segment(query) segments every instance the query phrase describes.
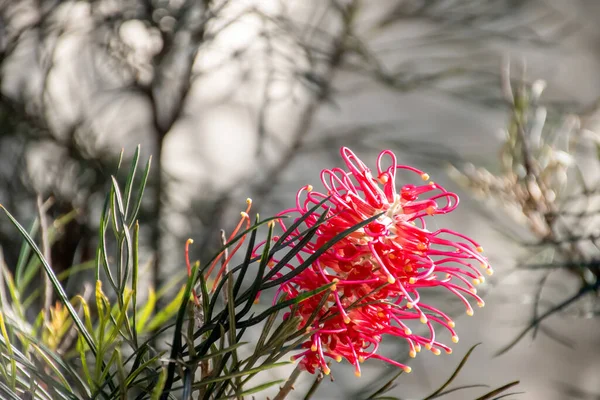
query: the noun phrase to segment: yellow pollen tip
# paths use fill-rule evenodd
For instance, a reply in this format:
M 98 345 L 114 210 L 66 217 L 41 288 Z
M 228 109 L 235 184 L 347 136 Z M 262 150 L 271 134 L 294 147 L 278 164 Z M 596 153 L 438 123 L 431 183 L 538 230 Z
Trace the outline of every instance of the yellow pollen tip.
M 311 327 L 307 327 L 305 330 L 306 333 L 308 333 L 312 332 L 313 328 Z
M 331 291 L 337 291 L 337 285 L 335 284 L 333 284 L 330 288 Z
M 456 326 L 454 321 L 450 320 L 447 323 L 450 328 L 454 328 Z
M 406 305 L 406 306 L 408 309 L 412 309 L 414 306 L 414 304 L 410 302 L 409 301 Z
M 410 284 L 414 284 L 416 283 L 416 279 L 414 277 L 410 277 L 412 278 L 409 278 L 409 282 Z
M 427 207 L 426 212 L 429 215 L 434 215 L 435 213 L 435 208 L 431 206 L 429 207 Z
M 445 348 L 445 352 L 448 354 L 452 354 L 452 349 L 450 348 L 446 349 Z
M 387 183 L 389 179 L 387 175 L 382 175 L 378 178 L 379 180 L 379 182 L 383 184 Z
M 362 363 L 366 360 L 365 359 L 364 356 L 359 356 L 358 359 L 359 362 Z
M 427 350 L 431 350 L 432 349 L 432 345 L 428 343 L 426 345 L 425 343 L 425 347 Z
M 484 251 L 483 247 L 479 246 L 478 247 L 477 245 L 476 250 L 481 253 L 482 252 Z
M 396 280 L 393 276 L 388 276 L 388 279 L 387 280 L 389 284 L 394 284 Z
M 416 356 L 416 351 L 412 350 L 409 352 L 409 356 L 412 358 L 415 358 Z
M 493 269 L 489 268 L 487 269 L 486 270 L 486 274 L 490 276 L 493 275 L 494 272 Z
M 412 371 L 411 367 L 407 366 L 406 365 L 403 369 L 405 373 L 410 373 Z
M 441 351 L 440 350 L 436 348 L 432 348 L 431 350 L 433 354 L 437 356 L 441 354 Z
M 194 242 L 194 240 L 190 238 L 188 239 L 187 240 L 187 244 L 193 244 Z
M 335 358 L 335 361 L 339 363 L 340 362 L 342 361 L 342 356 L 337 355 Z
M 311 192 L 313 190 L 313 186 L 311 185 L 307 185 L 306 188 L 307 192 Z
M 481 282 L 478 278 L 474 278 L 472 281 L 473 284 L 475 285 L 479 285 Z
M 421 350 L 421 346 L 420 344 L 416 344 L 415 346 L 415 350 L 417 351 L 418 354 Z
M 451 339 L 453 343 L 458 343 L 459 341 L 459 337 L 455 335 L 453 335 Z
M 360 370 L 355 370 L 355 376 L 357 377 L 361 377 L 361 373 Z
M 247 213 L 243 211 L 240 214 L 242 218 L 247 218 L 249 217 Z M 270 220 L 269 225 L 274 222 L 272 220 L 271 222 Z
M 317 347 L 314 343 L 311 347 L 311 351 L 316 352 L 318 348 Z
M 410 265 L 406 265 L 404 268 L 405 271 L 407 272 L 411 272 L 413 271 L 413 267 Z
M 250 205 L 252 204 L 252 200 L 251 198 L 247 198 L 246 201 L 247 204 Z
M 407 327 L 404 331 L 405 335 L 407 335 L 407 336 L 412 334 L 412 331 L 408 328 Z
M 474 314 L 473 310 L 471 309 L 467 309 L 466 314 L 469 316 L 473 316 Z
M 485 277 L 484 276 L 480 276 L 479 278 L 479 282 L 482 283 L 486 282 L 485 281 Z
M 430 180 L 429 185 L 434 186 L 436 185 L 435 182 L 431 181 Z
M 344 316 L 343 320 L 345 324 L 349 324 L 351 321 L 349 317 L 348 316 Z
M 478 293 L 477 292 L 477 289 L 475 288 L 470 288 L 469 291 L 474 294 Z
M 331 371 L 330 370 L 328 367 L 324 367 L 322 370 L 325 375 L 329 375 Z
M 485 303 L 482 301 L 478 301 L 477 303 L 480 308 L 485 306 Z
M 421 176 L 422 180 L 426 181 L 430 179 L 430 178 L 429 174 L 425 173 L 421 174 Z
M 417 247 L 418 250 L 422 251 L 427 249 L 427 245 L 423 243 L 418 243 L 416 247 Z
M 421 315 L 420 320 L 421 323 L 426 324 L 428 321 L 426 317 L 427 316 Z

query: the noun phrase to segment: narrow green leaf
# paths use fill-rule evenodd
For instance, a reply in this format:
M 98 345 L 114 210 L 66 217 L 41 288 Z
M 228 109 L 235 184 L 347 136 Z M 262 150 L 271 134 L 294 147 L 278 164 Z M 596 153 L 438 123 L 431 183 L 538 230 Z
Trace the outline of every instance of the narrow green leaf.
M 141 334 L 146 331 L 145 326 L 146 328 L 146 323 L 149 319 L 153 312 L 156 304 L 156 295 L 153 288 L 149 288 L 148 296 L 147 300 L 138 316 L 137 327 L 137 332 Z
M 28 242 L 30 246 L 36 255 L 41 261 L 46 273 L 50 280 L 60 300 L 68 310 L 79 331 L 83 336 L 91 350 L 95 356 L 97 351 L 92 337 L 83 324 L 76 311 L 71 304 L 65 292 L 51 267 L 48 263 L 32 238 L 11 214 L 1 205 L 0 206 L 2 209 L 14 225 L 19 231 L 24 239 Z
M 469 349 L 450 377 L 448 378 L 446 382 L 435 391 L 423 400 L 430 400 L 436 398 L 446 387 L 452 383 L 452 382 L 458 375 L 468 360 L 471 354 L 480 343 L 477 343 Z
M 173 300 L 162 309 L 157 314 L 148 324 L 147 330 L 152 331 L 163 325 L 167 321 L 174 317 L 178 311 L 181 307 L 183 302 L 186 300 L 185 295 L 185 287 L 182 287 Z
M 152 392 L 151 400 L 159 400 L 162 396 L 167 377 L 167 370 L 163 367 L 160 372 L 158 381 Z
M 521 382 L 519 381 L 513 381 L 494 390 L 493 390 L 482 396 L 477 398 L 476 400 L 486 400 L 491 399 L 495 396 L 507 390 L 512 387 L 516 386 Z
M 125 211 L 124 213 L 126 217 L 128 212 L 133 184 L 135 177 L 137 169 L 140 153 L 141 146 L 138 144 L 134 153 L 131 163 L 130 169 L 127 178 L 124 193 Z
M 391 389 L 394 385 L 396 379 L 402 375 L 404 371 L 401 368 L 390 380 L 374 393 L 366 399 L 369 400 L 373 400 L 378 396 L 385 393 Z
M 279 380 L 271 381 L 251 388 L 237 394 L 232 395 L 224 397 L 220 397 L 219 400 L 238 398 L 251 395 L 257 393 L 261 392 L 268 388 L 279 384 L 285 382 L 285 379 L 281 379 Z
M 138 186 L 138 190 L 136 199 L 134 207 L 132 212 L 128 216 L 128 225 L 131 226 L 136 219 L 138 214 L 141 207 L 142 200 L 144 191 L 146 186 L 150 170 L 151 165 L 152 157 L 150 156 L 147 161 L 143 175 L 141 180 Z
M 242 377 L 242 376 L 254 373 L 261 372 L 271 369 L 291 364 L 291 362 L 280 362 L 245 370 L 234 373 L 221 376 L 215 378 L 211 378 L 194 383 L 194 388 L 198 388 L 204 386 L 214 383 L 221 382 L 226 380 L 230 380 L 236 377 Z
M 137 316 L 137 303 L 138 287 L 139 259 L 139 223 L 136 221 L 133 228 L 132 259 L 132 329 L 133 340 L 136 350 L 138 346 L 138 331 L 136 326 Z
M 15 269 L 15 281 L 18 288 L 23 288 L 23 277 L 25 272 L 25 268 L 28 264 L 27 261 L 31 253 L 31 248 L 25 241 L 21 247 L 19 255 Z M 29 237 L 35 237 L 39 228 L 39 221 L 36 217 L 29 230 Z
M 9 383 L 12 390 L 16 389 L 17 368 L 13 350 L 13 346 L 10 341 L 8 332 L 6 328 L 4 317 L 4 312 L 0 310 L 0 331 L 3 337 L 6 344 L 7 354 L 10 361 L 11 370 L 10 375 Z

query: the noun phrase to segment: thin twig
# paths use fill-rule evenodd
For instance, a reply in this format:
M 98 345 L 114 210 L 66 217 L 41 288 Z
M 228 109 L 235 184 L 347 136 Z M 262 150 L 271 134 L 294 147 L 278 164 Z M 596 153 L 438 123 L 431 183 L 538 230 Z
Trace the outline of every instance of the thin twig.
M 40 225 L 40 230 L 42 253 L 44 257 L 51 266 L 52 264 L 48 234 L 48 225 L 46 215 L 46 210 L 41 195 L 37 195 L 37 208 Z M 43 269 L 41 271 L 44 283 L 44 301 L 43 305 L 44 315 L 44 320 L 48 321 L 53 294 L 53 290 L 50 279 Z
M 304 398 L 304 400 L 309 400 L 316 391 L 320 384 L 324 378 L 325 375 L 320 371 L 306 394 Z
M 280 390 L 278 394 L 272 400 L 284 400 L 287 396 L 294 388 L 293 386 L 300 375 L 302 371 L 299 363 L 298 364 L 284 385 Z
M 562 310 L 588 293 L 600 289 L 600 279 L 595 284 L 582 287 L 577 293 L 555 306 L 548 310 L 530 323 L 528 327 L 521 332 L 514 340 L 495 354 L 497 356 L 502 355 L 513 347 L 532 329 L 538 325 L 544 320 L 554 314 Z

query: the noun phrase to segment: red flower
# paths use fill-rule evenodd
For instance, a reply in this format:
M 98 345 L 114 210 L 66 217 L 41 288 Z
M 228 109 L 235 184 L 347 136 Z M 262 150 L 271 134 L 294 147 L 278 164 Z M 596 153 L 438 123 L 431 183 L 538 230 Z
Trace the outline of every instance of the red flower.
M 344 358 L 355 366 L 356 374 L 360 376 L 360 363 L 369 358 L 381 359 L 410 371 L 409 367 L 377 354 L 377 348 L 386 334 L 406 339 L 412 358 L 424 347 L 434 353 L 451 352 L 450 348 L 436 340 L 436 328 L 448 329 L 454 342 L 458 341 L 453 322 L 445 313 L 429 304 L 421 295 L 422 289 L 440 287 L 457 296 L 464 304 L 469 315 L 474 314 L 467 297 L 474 298 L 480 307 L 485 303 L 476 294 L 475 284 L 483 282 L 483 276 L 473 264 L 481 264 L 491 275 L 492 271 L 481 254 L 482 248 L 468 237 L 447 229 L 431 231 L 426 228 L 426 218 L 450 212 L 458 206 L 458 196 L 431 182 L 421 185 L 404 184 L 397 190 L 395 180 L 396 171 L 400 169 L 415 173 L 427 182 L 429 176 L 418 169 L 398 164 L 393 152 L 385 150 L 378 156 L 376 176 L 349 148 L 341 148 L 341 154 L 348 170 L 337 168 L 320 172 L 326 193 L 315 192 L 309 184 L 297 193 L 296 206 L 279 214 L 306 215 L 312 207 L 330 196 L 321 211 L 328 218 L 318 227 L 315 237 L 296 257 L 299 263 L 342 231 L 383 212 L 379 218 L 344 238 L 319 257 L 311 266 L 281 286 L 277 293 L 289 298 L 334 282 L 329 293 L 312 297 L 304 301 L 297 312 L 305 322 L 302 328 L 311 333 L 310 339 L 302 345 L 303 351 L 294 357 L 312 374 L 318 368 L 328 374 L 327 357 L 340 361 Z M 428 335 L 422 336 L 413 333 L 409 326 L 418 320 L 428 327 Z M 313 213 L 303 222 L 309 227 L 316 225 L 320 213 Z M 315 312 L 317 317 L 307 326 L 306 322 Z M 320 307 L 322 296 L 327 296 L 324 307 Z M 285 231 L 284 221 L 278 220 Z M 300 236 L 297 229 L 293 235 Z M 274 278 L 282 276 L 279 272 Z

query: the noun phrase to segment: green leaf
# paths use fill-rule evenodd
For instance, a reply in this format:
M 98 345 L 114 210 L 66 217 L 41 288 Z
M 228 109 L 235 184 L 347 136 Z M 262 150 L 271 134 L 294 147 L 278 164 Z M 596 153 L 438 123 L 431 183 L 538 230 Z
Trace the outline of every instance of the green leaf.
M 137 327 L 137 332 L 140 334 L 148 330 L 144 327 L 146 327 L 146 323 L 149 319 L 153 312 L 154 308 L 156 304 L 156 295 L 153 288 L 149 288 L 148 296 L 147 300 L 138 316 Z
M 369 400 L 373 400 L 377 398 L 377 396 L 378 396 L 385 393 L 394 387 L 395 380 L 402 375 L 404 371 L 402 370 L 401 370 L 395 374 L 390 380 L 374 393 L 366 399 Z
M 150 170 L 152 158 L 150 155 L 146 164 L 142 178 L 138 186 L 138 190 L 133 210 L 128 216 L 128 225 L 131 226 L 136 219 L 138 214 L 141 207 L 142 200 L 144 191 L 146 186 Z M 129 202 L 128 207 L 129 209 Z
M 285 382 L 285 379 L 282 379 L 278 380 L 269 382 L 256 386 L 234 395 L 224 397 L 220 397 L 219 400 L 238 398 L 261 392 L 268 388 L 281 383 Z
M 148 324 L 147 330 L 152 331 L 162 326 L 167 321 L 174 317 L 177 313 L 185 299 L 185 287 L 182 287 L 178 293 L 173 300 L 158 313 Z
M 57 277 L 40 250 L 34 241 L 28 233 L 4 207 L 1 204 L 0 207 L 5 213 L 16 228 L 18 229 L 22 236 L 28 243 L 31 248 L 42 263 L 47 276 L 48 276 L 56 292 L 59 299 L 68 310 L 71 317 L 76 325 L 78 330 L 83 336 L 94 355 L 96 355 L 97 351 L 93 338 L 87 330 L 78 315 L 76 311 L 70 303 L 68 298 Z
M 423 400 L 430 400 L 436 398 L 446 387 L 452 383 L 452 382 L 458 375 L 468 360 L 471 354 L 480 343 L 477 343 L 469 349 L 457 367 L 452 374 L 442 386 L 441 386 L 435 391 Z
M 158 400 L 161 398 L 165 385 L 167 377 L 167 371 L 165 368 L 161 368 L 158 381 L 154 388 L 152 392 L 151 399 L 152 400 Z
M 487 400 L 491 399 L 495 396 L 505 391 L 514 386 L 518 385 L 521 382 L 517 380 L 509 383 L 489 392 L 486 394 L 482 396 L 477 398 L 476 400 Z
M 9 383 L 12 390 L 16 390 L 16 376 L 17 378 L 16 372 L 17 368 L 12 346 L 5 323 L 4 316 L 4 312 L 0 310 L 0 331 L 4 339 L 6 345 L 7 353 L 10 363 L 11 369 Z
M 278 362 L 280 363 L 275 363 L 245 370 L 234 373 L 221 376 L 213 378 L 206 379 L 199 382 L 194 383 L 194 388 L 199 388 L 213 383 L 220 382 L 233 379 L 233 378 L 264 371 L 275 368 L 291 364 L 291 362 Z
M 125 208 L 124 213 L 126 217 L 129 209 L 129 205 L 134 181 L 137 169 L 140 153 L 141 146 L 139 144 L 135 150 L 126 182 L 124 194 L 124 198 Z

